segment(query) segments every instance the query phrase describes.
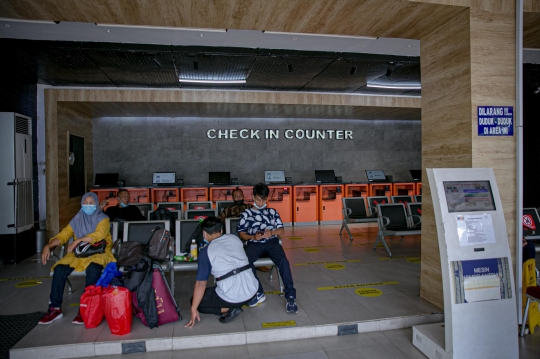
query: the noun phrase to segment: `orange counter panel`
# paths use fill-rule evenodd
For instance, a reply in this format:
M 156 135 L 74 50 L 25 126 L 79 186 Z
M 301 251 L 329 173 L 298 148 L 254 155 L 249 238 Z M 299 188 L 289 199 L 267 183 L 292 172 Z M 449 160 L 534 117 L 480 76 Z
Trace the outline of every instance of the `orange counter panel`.
M 232 187 L 228 186 L 230 187 L 210 187 L 209 190 L 209 200 L 215 203 L 216 201 L 220 201 L 233 200 L 232 193 L 235 188 L 236 187 Z
M 416 182 L 416 190 L 415 194 L 418 195 L 422 195 L 422 183 L 420 182 Z
M 151 196 L 152 202 L 156 205 L 153 207 L 157 208 L 157 203 L 162 202 L 180 202 L 180 193 L 179 188 L 151 188 Z
M 124 188 L 129 192 L 130 198 L 130 203 L 146 203 L 151 202 L 151 192 L 149 188 Z
M 346 184 L 345 187 L 344 197 L 362 197 L 366 199 L 367 199 L 369 191 L 369 184 Z
M 396 196 L 403 195 L 414 196 L 416 191 L 416 183 L 414 182 L 405 182 L 403 183 L 393 183 L 393 195 Z
M 293 189 L 294 193 L 293 204 L 293 220 L 296 225 L 307 224 L 318 224 L 318 218 L 317 202 L 318 198 L 318 185 L 306 185 L 304 186 L 294 186 Z
M 342 202 L 344 187 L 345 186 L 333 184 L 331 185 L 319 185 L 318 201 L 318 205 L 319 221 L 322 225 L 324 222 L 335 221 L 340 221 L 343 219 L 342 212 Z
M 118 192 L 118 188 L 109 188 L 107 189 L 91 189 L 90 192 L 95 193 L 98 197 L 98 202 L 100 203 L 103 201 L 107 199 L 109 201 L 108 202 L 104 209 L 105 210 L 109 207 L 114 206 L 118 204 L 117 193 Z
M 181 199 L 184 203 L 191 202 L 195 202 L 208 201 L 208 188 L 206 187 L 189 187 L 187 188 L 181 188 Z
M 386 196 L 389 198 L 393 195 L 394 195 L 392 191 L 392 183 L 371 183 L 369 189 L 369 196 Z M 384 191 L 384 194 L 378 193 L 378 191 Z
M 281 186 L 269 186 L 269 190 L 270 190 L 268 198 L 267 205 L 269 208 L 273 208 L 277 210 L 284 224 L 292 224 L 293 220 L 292 209 L 292 196 L 291 194 L 293 190 L 292 186 L 283 185 Z

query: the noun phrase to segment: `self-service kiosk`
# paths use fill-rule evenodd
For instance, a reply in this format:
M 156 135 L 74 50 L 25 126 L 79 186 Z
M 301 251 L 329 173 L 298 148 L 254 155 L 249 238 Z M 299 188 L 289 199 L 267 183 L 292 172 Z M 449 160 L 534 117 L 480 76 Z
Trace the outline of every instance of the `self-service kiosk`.
M 465 169 L 427 169 L 427 173 L 432 195 L 441 259 L 445 322 L 418 326 L 413 326 L 413 344 L 429 358 L 437 359 L 464 358 L 518 358 L 518 328 L 513 270 L 505 221 L 498 189 L 492 169 L 471 168 Z

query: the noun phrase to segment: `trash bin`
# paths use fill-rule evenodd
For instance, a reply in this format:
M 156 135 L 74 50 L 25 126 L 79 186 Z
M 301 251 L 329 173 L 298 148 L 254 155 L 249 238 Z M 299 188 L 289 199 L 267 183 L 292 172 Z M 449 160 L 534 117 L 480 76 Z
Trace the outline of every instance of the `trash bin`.
M 44 229 L 39 229 L 37 230 L 36 231 L 36 251 L 37 253 L 41 253 L 43 248 L 46 243 L 46 233 Z

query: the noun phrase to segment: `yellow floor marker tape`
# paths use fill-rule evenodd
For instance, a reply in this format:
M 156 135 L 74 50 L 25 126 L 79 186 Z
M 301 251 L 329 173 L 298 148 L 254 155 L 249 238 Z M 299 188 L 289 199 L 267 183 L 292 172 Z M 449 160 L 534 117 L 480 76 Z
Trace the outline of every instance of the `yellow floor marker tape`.
M 36 286 L 42 284 L 42 282 L 34 281 L 24 281 L 26 282 L 22 282 L 15 284 L 16 289 L 17 288 L 27 288 Z
M 80 303 L 72 303 L 71 302 L 70 307 L 80 307 Z
M 22 277 L 4 278 L 0 278 L 0 282 L 5 281 L 13 281 L 17 280 L 17 281 L 21 280 L 25 281 L 25 280 L 44 279 L 50 279 L 53 277 L 49 276 L 42 276 L 38 277 Z
M 372 288 L 359 288 L 361 289 L 356 289 L 355 292 L 358 295 L 366 297 L 377 297 L 381 295 L 382 295 L 382 291 L 378 289 Z
M 419 257 L 409 257 L 411 258 L 407 258 L 407 261 L 411 263 L 421 263 L 421 258 Z
M 355 284 L 345 285 L 335 286 L 319 287 L 316 289 L 321 290 L 327 290 L 344 289 L 362 287 L 374 286 L 387 285 L 391 285 L 398 284 L 398 282 L 396 281 L 390 281 L 386 282 L 379 282 L 360 284 Z
M 305 248 L 304 251 L 307 252 L 320 252 L 320 249 L 316 248 Z
M 400 259 L 408 259 L 406 260 L 413 259 L 420 259 L 420 257 L 414 256 L 407 256 L 403 255 L 401 256 L 394 256 L 390 258 L 388 257 L 380 257 L 377 259 L 382 260 Z
M 272 322 L 268 322 L 262 323 L 262 327 L 265 328 L 269 328 L 286 327 L 295 326 L 297 325 L 295 321 L 296 320 L 288 320 L 290 321 Z
M 278 295 L 282 293 L 279 291 L 266 291 L 268 292 L 264 292 L 264 294 L 269 295 L 277 294 Z
M 346 263 L 360 262 L 360 260 L 339 260 L 335 261 L 330 261 L 312 262 L 300 263 L 296 263 L 295 266 L 305 266 L 310 265 L 327 264 Z
M 292 240 L 302 240 L 302 237 L 290 237 L 287 239 Z
M 328 264 L 324 266 L 326 269 L 335 270 L 341 270 L 345 269 L 345 266 L 340 264 Z

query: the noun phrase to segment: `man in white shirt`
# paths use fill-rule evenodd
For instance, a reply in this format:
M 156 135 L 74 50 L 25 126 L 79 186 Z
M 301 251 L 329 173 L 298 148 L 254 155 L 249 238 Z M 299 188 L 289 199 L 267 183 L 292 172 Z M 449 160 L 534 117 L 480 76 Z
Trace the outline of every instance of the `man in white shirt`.
M 208 217 L 202 222 L 203 238 L 208 244 L 200 249 L 198 257 L 198 268 L 193 296 L 191 300 L 191 318 L 185 327 L 193 327 L 196 321 L 200 321 L 199 313 L 220 315 L 219 322 L 224 323 L 230 322 L 242 312 L 242 307 L 256 295 L 259 284 L 252 271 L 241 240 L 233 234 L 223 234 L 223 224 L 217 217 Z M 215 277 L 217 285 L 212 287 L 206 287 L 210 273 Z

